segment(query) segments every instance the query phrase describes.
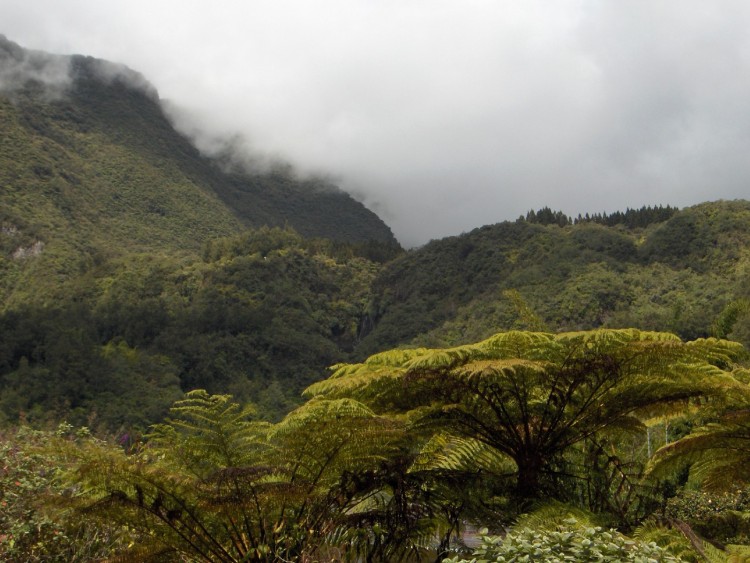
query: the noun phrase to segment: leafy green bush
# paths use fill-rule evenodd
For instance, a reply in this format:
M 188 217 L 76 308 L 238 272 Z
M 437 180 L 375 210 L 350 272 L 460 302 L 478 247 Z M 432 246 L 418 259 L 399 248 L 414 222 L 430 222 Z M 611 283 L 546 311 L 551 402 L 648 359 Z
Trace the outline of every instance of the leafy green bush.
M 688 523 L 694 531 L 703 537 L 723 543 L 738 544 L 746 544 L 750 542 L 750 492 L 746 491 L 735 493 L 728 493 L 716 494 L 708 492 L 686 491 L 669 500 L 666 511 L 669 517 Z
M 53 437 L 50 432 L 35 431 L 22 427 L 16 431 L 0 434 L 0 561 L 49 562 L 77 562 L 101 560 L 130 541 L 123 532 L 106 525 L 94 525 L 84 517 L 53 510 L 51 505 L 44 503 L 52 496 L 61 494 L 63 487 L 57 480 L 59 465 L 54 455 L 46 452 L 43 446 Z M 56 435 L 66 438 L 72 427 L 62 424 Z M 80 429 L 76 435 L 71 434 L 70 440 L 85 436 Z
M 561 526 L 554 530 L 537 530 L 526 528 L 511 532 L 504 537 L 487 535 L 487 529 L 482 530 L 482 544 L 471 553 L 471 559 L 464 559 L 460 556 L 443 560 L 443 563 L 518 562 L 543 562 L 547 563 L 568 562 L 616 562 L 627 561 L 648 563 L 657 562 L 679 562 L 679 559 L 671 555 L 653 543 L 642 543 L 632 540 L 613 530 L 606 530 L 600 527 L 581 527 L 576 519 L 568 519 L 565 526 Z

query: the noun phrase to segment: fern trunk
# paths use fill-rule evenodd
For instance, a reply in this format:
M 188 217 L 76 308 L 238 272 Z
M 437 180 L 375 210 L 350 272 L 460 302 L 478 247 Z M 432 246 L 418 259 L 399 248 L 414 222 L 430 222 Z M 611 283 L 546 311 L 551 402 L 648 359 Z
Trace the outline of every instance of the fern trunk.
M 514 459 L 518 467 L 517 482 L 517 493 L 521 498 L 526 499 L 537 498 L 540 494 L 540 484 L 544 464 L 544 460 L 542 456 L 535 452 L 525 452 Z

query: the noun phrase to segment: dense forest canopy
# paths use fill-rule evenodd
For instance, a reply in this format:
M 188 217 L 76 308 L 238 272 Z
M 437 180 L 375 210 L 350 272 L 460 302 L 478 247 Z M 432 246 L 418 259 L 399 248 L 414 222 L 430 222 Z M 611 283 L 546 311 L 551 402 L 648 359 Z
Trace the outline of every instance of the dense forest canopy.
M 133 71 L 84 57 L 51 59 L 0 39 L 0 64 L 42 69 L 54 61 L 72 70 L 66 87 L 54 89 L 37 77 L 0 90 L 0 507 L 0 558 L 13 561 L 299 561 L 546 560 L 679 561 L 745 561 L 750 552 L 749 374 L 745 347 L 750 344 L 750 201 L 717 201 L 680 209 L 666 205 L 572 217 L 549 208 L 404 251 L 378 216 L 322 179 L 300 179 L 285 165 L 261 172 L 201 154 L 172 128 L 149 85 Z M 472 551 L 464 542 L 480 529 L 481 544 Z
M 175 402 L 164 422 L 152 426 L 145 438 L 129 434 L 114 444 L 92 438 L 88 429 L 63 424 L 54 432 L 20 432 L 11 437 L 24 449 L 3 449 L 5 482 L 17 486 L 3 521 L 15 541 L 0 544 L 6 554 L 62 561 L 74 549 L 84 549 L 87 557 L 116 556 L 124 560 L 211 561 L 451 561 L 488 556 L 490 561 L 712 561 L 747 554 L 743 546 L 719 547 L 695 534 L 694 528 L 713 542 L 744 543 L 750 530 L 741 515 L 747 507 L 742 488 L 747 482 L 746 408 L 750 398 L 747 371 L 737 364 L 745 350 L 737 343 L 715 339 L 683 341 L 670 333 L 602 329 L 575 333 L 505 332 L 478 343 L 444 349 L 397 349 L 377 354 L 358 364 L 339 364 L 330 378 L 307 388 L 308 401 L 274 424 L 258 418 L 252 404 L 236 404 L 231 397 L 194 390 Z M 500 533 L 504 526 L 514 526 L 504 538 L 482 530 L 482 544 L 471 554 L 461 540 L 468 528 L 482 524 Z M 691 507 L 697 493 L 716 507 L 709 517 Z M 732 482 L 715 477 L 720 471 L 731 470 Z M 735 457 L 721 459 L 721 449 L 730 447 Z M 666 430 L 671 423 L 680 429 L 670 437 Z M 57 469 L 39 474 L 40 463 Z M 32 501 L 46 499 L 47 509 Z M 651 435 L 664 430 L 663 441 Z M 634 533 L 637 542 L 621 534 Z
M 349 243 L 304 238 L 290 230 L 267 228 L 207 241 L 199 251 L 132 252 L 100 259 L 61 281 L 53 271 L 40 273 L 9 301 L 0 315 L 3 338 L 0 350 L 0 410 L 7 421 L 69 418 L 79 424 L 95 417 L 106 428 L 154 422 L 180 393 L 197 387 L 257 402 L 268 416 L 277 419 L 300 401 L 300 392 L 334 363 L 358 359 L 395 345 L 451 346 L 486 337 L 499 329 L 574 330 L 635 327 L 673 332 L 688 339 L 717 335 L 748 343 L 749 331 L 746 241 L 750 228 L 750 203 L 716 202 L 678 211 L 669 220 L 642 228 L 609 227 L 589 222 L 560 226 L 517 221 L 488 226 L 405 253 L 385 242 Z M 6 221 L 4 264 L 36 272 L 47 250 L 36 256 L 13 257 L 19 242 Z M 149 396 L 151 403 L 133 407 L 138 396 Z

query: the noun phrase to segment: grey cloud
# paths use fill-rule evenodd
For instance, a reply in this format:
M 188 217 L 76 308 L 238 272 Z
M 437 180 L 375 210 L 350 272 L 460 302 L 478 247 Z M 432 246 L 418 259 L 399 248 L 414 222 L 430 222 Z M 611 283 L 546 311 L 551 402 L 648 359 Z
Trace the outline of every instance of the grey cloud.
M 22 89 L 30 83 L 36 83 L 44 87 L 51 96 L 58 96 L 63 94 L 70 82 L 70 59 L 62 56 L 55 56 L 41 52 L 24 50 L 4 36 L 0 35 L 0 77 L 0 91 L 13 92 Z
M 286 158 L 303 174 L 329 174 L 387 220 L 403 243 L 410 246 L 516 216 L 547 205 L 570 214 L 614 210 L 651 204 L 689 205 L 712 199 L 747 197 L 750 161 L 745 155 L 750 137 L 750 5 L 742 0 L 610 1 L 576 0 L 461 1 L 269 0 L 223 3 L 132 0 L 126 8 L 84 0 L 66 3 L 38 0 L 33 11 L 26 0 L 5 0 L 0 17 L 17 35 L 11 38 L 28 47 L 66 53 L 78 52 L 123 63 L 143 74 L 182 111 L 171 114 L 182 131 L 191 135 L 203 152 L 231 154 L 230 160 L 257 169 Z
M 78 58 L 78 60 L 100 79 L 108 84 L 117 81 L 121 82 L 134 89 L 142 91 L 155 99 L 159 98 L 156 88 L 147 80 L 143 74 L 132 69 L 123 64 L 105 60 L 97 59 L 90 57 Z

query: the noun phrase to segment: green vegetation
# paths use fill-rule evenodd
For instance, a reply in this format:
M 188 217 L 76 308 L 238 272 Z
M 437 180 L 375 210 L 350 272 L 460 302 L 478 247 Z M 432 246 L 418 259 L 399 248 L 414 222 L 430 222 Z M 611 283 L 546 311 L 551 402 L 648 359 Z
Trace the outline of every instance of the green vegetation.
M 379 265 L 357 254 L 372 252 L 371 244 L 366 248 L 321 240 L 306 241 L 290 230 L 262 229 L 234 237 L 213 240 L 204 247 L 202 258 L 148 254 L 131 255 L 96 266 L 65 288 L 69 295 L 58 297 L 53 304 L 28 304 L 0 313 L 0 412 L 8 422 L 21 418 L 37 425 L 64 419 L 105 431 L 134 426 L 142 428 L 160 419 L 181 391 L 201 387 L 213 392 L 232 392 L 239 400 L 255 400 L 264 415 L 275 420 L 299 403 L 301 390 L 318 378 L 328 365 L 347 359 L 358 341 L 371 283 Z
M 537 530 L 526 528 L 515 530 L 503 537 L 497 536 L 488 536 L 485 528 L 481 546 L 475 549 L 470 560 L 459 557 L 444 559 L 444 563 L 476 563 L 481 560 L 502 563 L 526 561 L 543 561 L 547 563 L 560 563 L 572 561 L 583 563 L 616 562 L 661 563 L 679 563 L 681 560 L 654 544 L 643 544 L 632 541 L 613 530 L 605 530 L 600 527 L 581 527 L 574 518 L 567 522 L 567 527 L 560 527 L 555 530 Z
M 103 261 L 133 252 L 198 252 L 207 240 L 239 233 L 247 227 L 288 226 L 308 237 L 324 237 L 338 241 L 363 244 L 373 241 L 398 249 L 390 229 L 373 213 L 334 186 L 318 181 L 296 179 L 292 172 L 225 172 L 221 163 L 202 156 L 188 141 L 176 132 L 161 109 L 157 95 L 140 75 L 123 67 L 85 57 L 58 57 L 27 52 L 0 36 L 0 66 L 13 65 L 28 58 L 44 70 L 46 64 L 70 69 L 70 82 L 53 88 L 31 79 L 23 83 L 22 76 L 11 90 L 0 91 L 0 228 L 0 296 L 6 304 L 57 298 L 58 286 Z
M 682 210 L 663 206 L 573 218 L 547 208 L 404 253 L 380 219 L 321 179 L 301 180 L 283 165 L 265 173 L 235 167 L 228 158 L 207 159 L 173 129 L 144 78 L 126 69 L 84 57 L 58 57 L 54 63 L 71 66 L 71 82 L 63 89 L 30 79 L 0 93 L 0 481 L 0 559 L 14 561 L 528 561 L 532 560 L 743 561 L 750 559 L 750 379 L 743 344 L 750 345 L 750 202 L 709 202 Z M 27 58 L 42 69 L 52 58 L 30 54 L 0 37 L 0 65 Z M 468 548 L 473 531 L 487 527 L 478 547 Z
M 374 355 L 361 364 L 339 366 L 330 378 L 309 387 L 307 396 L 333 398 L 351 397 L 366 404 L 379 414 L 404 413 L 416 426 L 437 426 L 440 430 L 484 444 L 511 459 L 515 467 L 512 492 L 523 501 L 566 493 L 566 499 L 589 503 L 590 509 L 603 510 L 615 508 L 598 506 L 598 497 L 607 493 L 591 490 L 614 470 L 627 482 L 631 469 L 603 455 L 632 434 L 643 434 L 650 419 L 682 412 L 687 401 L 711 397 L 716 401 L 733 392 L 744 392 L 744 385 L 720 369 L 735 360 L 742 347 L 725 341 L 703 340 L 684 343 L 671 334 L 642 332 L 630 329 L 558 334 L 519 332 L 500 333 L 480 343 L 447 349 L 397 350 Z M 576 475 L 580 466 L 602 474 Z
M 720 334 L 750 345 L 749 318 L 740 305 L 748 296 L 747 272 L 750 225 L 750 202 L 737 201 L 708 203 L 679 211 L 670 210 L 669 220 L 629 228 L 624 220 L 612 227 L 589 221 L 542 224 L 522 219 L 483 227 L 462 235 L 434 241 L 387 264 L 375 281 L 369 324 L 371 328 L 361 346 L 362 356 L 405 343 L 418 346 L 450 346 L 487 337 L 500 329 L 531 329 L 543 326 L 556 331 L 637 327 L 645 330 L 668 331 L 689 339 L 709 336 L 719 329 Z
M 742 546 L 718 547 L 709 541 L 745 541 L 748 517 L 744 472 L 721 484 L 725 493 L 700 493 L 705 473 L 703 458 L 693 458 L 695 431 L 662 448 L 649 462 L 650 430 L 666 420 L 710 420 L 733 413 L 743 414 L 750 392 L 736 363 L 742 349 L 735 343 L 717 340 L 682 341 L 672 335 L 631 330 L 599 330 L 572 334 L 505 332 L 477 344 L 442 350 L 394 350 L 371 357 L 363 364 L 340 365 L 330 378 L 307 389 L 311 399 L 274 424 L 258 418 L 252 405 L 234 403 L 230 397 L 195 389 L 173 404 L 165 421 L 152 426 L 144 436 L 124 435 L 116 443 L 92 438 L 87 429 L 26 434 L 23 458 L 6 445 L 1 451 L 7 471 L 2 492 L 9 531 L 0 542 L 0 550 L 59 561 L 79 543 L 89 552 L 128 561 L 457 561 L 719 561 L 742 557 Z M 482 529 L 480 546 L 469 550 L 462 545 L 467 531 L 476 526 L 511 529 L 495 536 Z M 714 458 L 726 447 L 747 453 L 747 445 L 716 442 Z
M 670 206 L 665 207 L 661 206 L 656 207 L 644 206 L 639 209 L 628 209 L 624 212 L 617 211 L 610 214 L 602 213 L 579 215 L 574 219 L 559 211 L 554 211 L 547 206 L 537 211 L 531 210 L 524 216 L 520 217 L 518 221 L 523 221 L 545 225 L 554 225 L 563 226 L 582 223 L 595 223 L 612 227 L 621 225 L 630 229 L 643 228 L 655 223 L 660 223 L 667 220 L 679 210 Z
M 0 435 L 0 560 L 38 563 L 81 563 L 100 560 L 110 555 L 115 547 L 133 541 L 133 534 L 126 530 L 98 522 L 94 523 L 84 515 L 73 514 L 59 509 L 57 501 L 70 492 L 55 477 L 65 464 L 56 453 L 44 450 L 51 441 L 63 438 L 68 442 L 79 443 L 90 438 L 86 428 L 73 432 L 69 425 L 61 425 L 56 432 L 42 432 L 23 427 Z

